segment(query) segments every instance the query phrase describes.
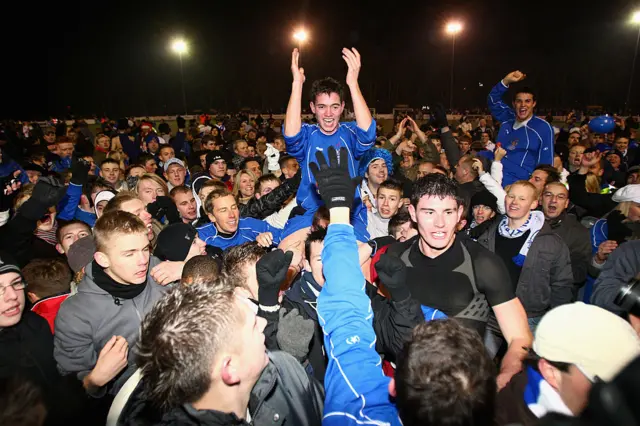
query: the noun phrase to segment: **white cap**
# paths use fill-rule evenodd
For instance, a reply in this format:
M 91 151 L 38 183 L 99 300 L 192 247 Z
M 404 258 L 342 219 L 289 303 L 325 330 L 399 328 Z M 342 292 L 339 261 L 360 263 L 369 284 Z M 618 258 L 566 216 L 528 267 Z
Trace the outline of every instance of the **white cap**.
M 185 168 L 185 165 L 183 161 L 178 158 L 174 157 L 166 161 L 164 165 L 164 170 L 165 172 L 168 170 L 169 166 L 173 164 L 177 164 Z
M 631 184 L 623 187 L 617 190 L 612 196 L 612 200 L 619 203 L 629 201 L 637 203 L 640 203 L 640 184 Z
M 537 355 L 546 360 L 573 364 L 592 381 L 597 377 L 604 381 L 610 381 L 630 362 L 640 354 L 640 339 L 630 324 L 620 317 L 597 306 L 577 302 L 556 307 L 544 315 L 536 330 L 533 348 Z
M 97 193 L 94 203 L 94 210 L 97 214 L 96 208 L 99 202 L 106 201 L 108 201 L 115 197 L 114 191 L 110 190 L 104 190 Z

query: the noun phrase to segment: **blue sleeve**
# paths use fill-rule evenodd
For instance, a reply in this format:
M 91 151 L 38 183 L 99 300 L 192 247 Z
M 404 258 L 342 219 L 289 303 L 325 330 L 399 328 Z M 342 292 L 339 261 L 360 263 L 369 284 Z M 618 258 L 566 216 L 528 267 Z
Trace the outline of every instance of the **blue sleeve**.
M 371 124 L 368 129 L 364 130 L 358 127 L 356 122 L 345 123 L 346 127 L 350 130 L 352 136 L 349 142 L 350 149 L 351 149 L 356 160 L 360 158 L 364 153 L 374 146 L 376 138 L 376 122 L 373 118 Z
M 61 201 L 58 206 L 58 213 L 57 218 L 64 220 L 70 220 L 75 218 L 76 213 L 76 209 L 80 201 L 82 193 L 82 186 L 70 183 L 68 187 L 65 195 Z
M 540 119 L 540 134 L 541 140 L 537 165 L 546 164 L 553 165 L 554 161 L 554 143 L 555 135 L 552 127 L 546 120 Z
M 267 232 L 271 232 L 273 237 L 273 241 L 274 245 L 280 244 L 281 239 L 282 229 L 276 228 L 268 224 L 265 220 L 261 220 L 253 218 L 243 218 L 242 221 L 249 225 L 250 228 L 255 231 L 261 233 Z
M 500 122 L 504 122 L 515 118 L 515 113 L 502 99 L 504 95 L 508 90 L 508 89 L 501 81 L 493 87 L 488 96 L 488 106 L 493 116 Z
M 292 156 L 297 160 L 301 167 L 305 164 L 305 154 L 307 150 L 309 131 L 311 127 L 307 124 L 303 123 L 300 130 L 296 135 L 289 137 L 284 134 L 284 126 L 283 129 L 283 133 L 285 141 L 287 153 Z
M 95 224 L 97 217 L 94 213 L 87 212 L 83 210 L 78 207 L 76 210 L 75 215 L 75 219 L 80 220 L 86 223 L 92 228 L 96 225 Z
M 592 247 L 592 253 L 594 256 L 597 252 L 600 244 L 608 240 L 608 224 L 606 219 L 599 219 L 590 230 L 591 243 Z
M 317 305 L 319 322 L 323 328 L 325 349 L 328 353 L 328 364 L 325 377 L 325 400 L 323 425 L 389 424 L 390 425 L 401 425 L 395 406 L 390 400 L 388 389 L 389 379 L 382 374 L 381 360 L 375 349 L 376 336 L 372 325 L 373 313 L 369 297 L 365 293 L 365 280 L 359 264 L 357 245 L 353 229 L 350 225 L 333 224 L 329 225 L 322 254 L 323 268 L 326 282 L 319 296 Z

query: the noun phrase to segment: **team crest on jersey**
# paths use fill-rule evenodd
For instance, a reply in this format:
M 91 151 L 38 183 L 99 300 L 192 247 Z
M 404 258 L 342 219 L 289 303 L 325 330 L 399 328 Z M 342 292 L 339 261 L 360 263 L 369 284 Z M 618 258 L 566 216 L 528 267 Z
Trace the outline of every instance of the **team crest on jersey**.
M 515 150 L 516 147 L 518 143 L 518 139 L 516 139 L 512 141 L 510 145 L 507 149 L 510 150 Z

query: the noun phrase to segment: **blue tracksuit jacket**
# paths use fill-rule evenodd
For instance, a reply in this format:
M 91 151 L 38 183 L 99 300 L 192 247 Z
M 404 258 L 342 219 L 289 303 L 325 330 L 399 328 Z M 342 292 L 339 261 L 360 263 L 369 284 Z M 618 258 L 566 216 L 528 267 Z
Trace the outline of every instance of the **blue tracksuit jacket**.
M 601 243 L 608 240 L 608 223 L 606 218 L 604 219 L 598 219 L 590 230 L 590 234 L 592 249 L 592 255 L 596 254 Z M 590 302 L 593 291 L 593 286 L 596 280 L 593 276 L 587 274 L 587 279 L 585 285 L 579 290 L 578 297 L 578 301 L 582 301 L 588 304 L 592 302 Z
M 51 169 L 53 171 L 59 173 L 67 169 L 70 169 L 72 164 L 72 159 L 71 157 L 67 157 L 65 158 L 61 158 L 53 163 Z
M 514 130 L 514 124 L 516 124 L 515 112 L 501 99 L 508 89 L 501 80 L 491 91 L 488 97 L 488 105 L 492 114 L 501 124 L 500 130 L 495 142 L 500 142 L 502 147 L 508 152 L 502 161 L 503 167 L 503 178 L 502 185 L 506 186 L 518 180 L 528 180 L 535 167 L 541 164 L 553 164 L 554 154 L 554 132 L 552 126 L 544 120 L 534 115 L 526 124 Z
M 352 225 L 330 224 L 324 243 L 322 258 L 326 281 L 318 298 L 317 309 L 320 324 L 323 328 L 325 347 L 328 352 L 328 362 L 325 378 L 325 400 L 323 425 L 401 425 L 397 411 L 388 394 L 389 378 L 383 375 L 380 358 L 375 349 L 376 336 L 372 325 L 373 313 L 370 300 L 365 293 L 365 279 L 359 266 L 357 243 Z
M 97 218 L 94 213 L 84 211 L 78 206 L 82 195 L 82 186 L 70 182 L 65 195 L 58 205 L 58 213 L 57 218 L 63 220 L 69 220 L 76 219 L 81 220 L 93 228 L 95 226 L 95 222 Z
M 197 228 L 199 236 L 207 245 L 218 247 L 222 250 L 248 242 L 255 241 L 258 235 L 265 232 L 271 232 L 273 236 L 273 241 L 276 246 L 280 242 L 282 230 L 271 226 L 265 221 L 252 218 L 240 218 L 237 230 L 233 236 L 229 237 L 224 237 L 218 233 L 216 226 L 212 222 Z

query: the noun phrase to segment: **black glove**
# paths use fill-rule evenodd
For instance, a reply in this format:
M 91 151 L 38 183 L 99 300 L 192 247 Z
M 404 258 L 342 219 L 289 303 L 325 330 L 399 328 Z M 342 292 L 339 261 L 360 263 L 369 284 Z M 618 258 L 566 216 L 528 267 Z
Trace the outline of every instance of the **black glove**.
M 47 213 L 49 208 L 58 204 L 61 199 L 65 196 L 67 189 L 61 182 L 54 177 L 50 176 L 48 177 L 41 177 L 35 186 L 31 197 L 20 207 L 20 212 L 28 219 L 36 221 L 43 217 Z
M 406 266 L 402 260 L 398 258 L 385 253 L 380 257 L 379 261 L 375 264 L 375 268 L 379 276 L 381 281 L 389 292 L 393 301 L 403 301 L 412 296 L 406 284 L 407 270 Z
M 328 148 L 329 166 L 326 161 L 323 152 L 317 150 L 316 155 L 317 164 L 311 162 L 309 166 L 317 182 L 320 195 L 329 210 L 334 207 L 345 207 L 352 208 L 355 193 L 355 189 L 362 179 L 361 177 L 351 178 L 348 167 L 348 151 L 344 147 L 340 149 L 340 160 L 338 164 L 337 152 L 333 146 Z
M 608 239 L 615 241 L 619 244 L 621 244 L 631 237 L 633 233 L 631 228 L 627 226 L 627 223 L 622 222 L 628 219 L 620 211 L 616 209 L 611 212 L 607 217 L 608 233 Z
M 379 249 L 385 246 L 392 244 L 396 242 L 396 239 L 390 236 L 382 236 L 384 237 L 380 237 L 372 239 L 367 242 L 369 246 L 371 246 L 372 250 L 371 257 L 373 257 Z
M 278 305 L 278 295 L 280 286 L 286 277 L 289 266 L 293 257 L 293 252 L 287 251 L 286 253 L 279 249 L 266 253 L 256 264 L 256 272 L 259 288 L 258 293 L 258 297 L 260 305 L 270 307 Z
M 166 196 L 158 196 L 155 202 L 149 203 L 147 206 L 147 211 L 151 214 L 153 218 L 159 221 L 161 220 L 161 218 L 166 216 L 169 223 L 176 223 L 181 221 L 180 216 L 176 206 L 174 202 L 170 197 Z
M 72 172 L 71 183 L 77 185 L 82 186 L 86 183 L 88 179 L 88 175 L 91 167 L 90 163 L 81 158 L 74 158 L 72 162 L 71 171 Z
M 433 126 L 439 129 L 449 126 L 445 109 L 442 103 L 438 103 L 434 105 L 433 111 L 433 115 L 431 121 Z

